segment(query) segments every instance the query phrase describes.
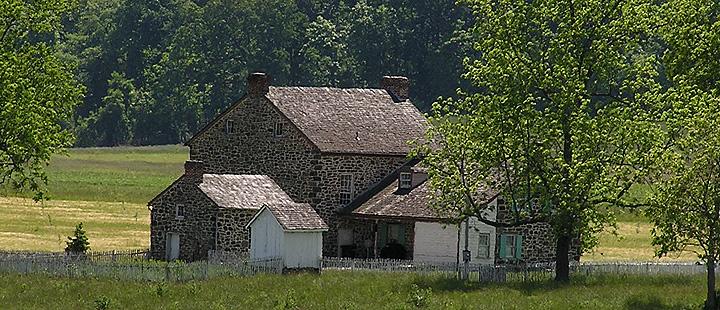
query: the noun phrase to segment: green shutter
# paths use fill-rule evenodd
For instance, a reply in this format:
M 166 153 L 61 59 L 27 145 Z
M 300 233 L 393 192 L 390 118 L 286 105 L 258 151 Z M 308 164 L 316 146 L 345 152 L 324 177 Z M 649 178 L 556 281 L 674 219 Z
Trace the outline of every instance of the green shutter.
M 378 250 L 382 249 L 385 245 L 387 241 L 387 224 L 383 222 L 382 222 L 378 224 L 378 240 L 377 245 L 378 243 Z
M 401 223 L 399 225 L 399 233 L 398 242 L 402 245 L 406 245 L 405 234 L 405 224 Z
M 506 248 L 506 239 L 504 234 L 501 234 L 499 238 L 500 243 L 499 248 L 499 257 L 501 258 L 505 258 Z
M 515 242 L 516 242 L 515 247 L 515 258 L 520 259 L 522 258 L 522 235 L 516 235 Z

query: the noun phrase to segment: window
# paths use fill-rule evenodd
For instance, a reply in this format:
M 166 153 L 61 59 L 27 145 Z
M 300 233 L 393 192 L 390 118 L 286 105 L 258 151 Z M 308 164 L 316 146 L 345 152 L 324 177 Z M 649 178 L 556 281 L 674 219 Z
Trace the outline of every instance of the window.
M 339 200 L 341 205 L 346 205 L 350 203 L 352 199 L 353 193 L 353 178 L 352 174 L 341 174 L 340 177 L 340 181 Z
M 286 125 L 282 122 L 276 122 L 274 126 L 273 135 L 275 137 L 280 137 L 284 136 L 284 125 Z
M 395 242 L 399 242 L 404 239 L 404 234 L 405 233 L 401 234 L 401 224 L 388 224 L 388 234 L 387 232 L 388 239 L 388 243 Z
M 175 208 L 175 215 L 176 219 L 183 219 L 185 214 L 185 206 L 183 205 L 176 205 Z
M 225 130 L 227 134 L 231 134 L 235 133 L 234 121 L 232 120 L 227 120 L 225 124 Z
M 518 259 L 522 258 L 522 236 L 514 234 L 502 234 L 500 237 L 500 243 L 499 256 L 502 258 L 513 258 Z
M 490 258 L 490 234 L 488 233 L 482 233 L 482 231 L 479 235 L 477 258 Z
M 399 182 L 399 188 L 402 189 L 407 189 L 411 188 L 412 184 L 411 173 L 407 172 L 402 172 L 400 173 Z

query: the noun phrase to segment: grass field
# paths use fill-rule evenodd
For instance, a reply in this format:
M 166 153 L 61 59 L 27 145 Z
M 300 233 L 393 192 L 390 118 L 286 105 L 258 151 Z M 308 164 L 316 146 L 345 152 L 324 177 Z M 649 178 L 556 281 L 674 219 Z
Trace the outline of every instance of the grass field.
M 103 250 L 141 248 L 148 246 L 148 232 L 149 214 L 145 204 L 182 174 L 183 163 L 188 157 L 187 147 L 173 145 L 168 146 L 102 148 L 70 149 L 67 155 L 54 156 L 48 170 L 50 195 L 53 199 L 38 205 L 28 199 L 8 198 L 6 196 L 28 196 L 6 189 L 0 193 L 0 211 L 0 249 L 47 250 L 55 251 L 64 248 L 65 236 L 71 234 L 76 223 L 83 221 L 90 237 L 91 245 L 95 250 Z M 595 251 L 584 256 L 582 260 L 601 261 L 654 260 L 650 239 L 651 224 L 642 216 L 629 213 L 618 214 L 619 226 L 616 236 L 608 232 L 600 236 L 600 245 Z M 692 254 L 686 254 L 662 260 L 696 260 Z M 638 196 L 644 195 L 645 189 L 639 188 L 633 192 Z
M 2 275 L 3 279 L 0 283 L 0 308 L 55 309 L 94 309 L 100 304 L 107 304 L 109 309 L 411 309 L 423 307 L 430 309 L 661 309 L 699 309 L 703 299 L 703 277 L 610 277 L 574 278 L 572 285 L 560 285 L 549 282 L 519 285 L 498 285 L 464 284 L 451 280 L 402 274 L 325 272 L 321 275 L 303 274 L 285 276 L 263 275 L 252 277 L 210 280 L 203 282 L 179 284 L 164 284 L 107 280 L 50 278 L 42 276 Z
M 182 174 L 184 161 L 188 159 L 188 149 L 182 146 L 174 145 L 167 146 L 99 148 L 69 149 L 67 155 L 57 155 L 53 157 L 47 171 L 49 182 L 48 187 L 50 199 L 59 200 L 123 202 L 127 202 L 144 204 L 166 187 Z M 29 194 L 16 192 L 12 189 L 5 188 L 0 193 L 4 196 L 20 196 L 31 197 Z

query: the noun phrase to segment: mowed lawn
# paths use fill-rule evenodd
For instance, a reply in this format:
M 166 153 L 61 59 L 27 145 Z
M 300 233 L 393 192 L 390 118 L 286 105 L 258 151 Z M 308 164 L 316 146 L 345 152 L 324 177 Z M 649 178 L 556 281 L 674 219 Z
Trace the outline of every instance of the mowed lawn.
M 50 200 L 38 205 L 27 199 L 7 198 L 15 196 L 30 196 L 4 188 L 0 193 L 0 211 L 0 249 L 57 251 L 63 249 L 66 236 L 72 233 L 75 224 L 83 221 L 90 237 L 91 246 L 96 250 L 131 249 L 148 247 L 149 238 L 149 213 L 145 204 L 183 173 L 183 162 L 188 159 L 188 150 L 185 146 L 170 145 L 166 146 L 69 149 L 66 155 L 54 156 L 48 169 Z M 619 215 L 618 236 L 606 231 L 600 237 L 600 246 L 582 258 L 587 261 L 657 261 L 653 256 L 654 249 L 650 245 L 650 233 L 652 226 L 644 217 L 631 214 Z M 665 258 L 661 261 L 674 260 L 693 261 L 697 259 L 691 254 L 684 254 L 676 257 Z M 633 191 L 641 196 L 645 194 L 643 187 Z
M 178 284 L 120 281 L 105 279 L 73 279 L 36 276 L 3 275 L 0 284 L 0 309 L 101 309 L 103 305 L 110 309 L 413 309 L 417 308 L 436 309 L 677 309 L 700 309 L 704 298 L 703 277 L 663 276 L 594 276 L 589 278 L 575 277 L 571 285 L 560 285 L 550 282 L 527 284 L 482 285 L 476 283 L 464 284 L 454 280 L 400 273 L 373 273 L 326 271 L 321 274 L 267 275 L 221 279 Z

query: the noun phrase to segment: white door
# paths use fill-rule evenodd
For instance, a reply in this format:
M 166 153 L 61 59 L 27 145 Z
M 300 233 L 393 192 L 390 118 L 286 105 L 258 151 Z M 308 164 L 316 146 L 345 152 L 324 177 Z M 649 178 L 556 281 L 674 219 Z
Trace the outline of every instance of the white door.
M 168 233 L 166 240 L 166 259 L 169 261 L 175 260 L 179 258 L 180 250 L 180 238 L 179 234 L 175 233 Z

